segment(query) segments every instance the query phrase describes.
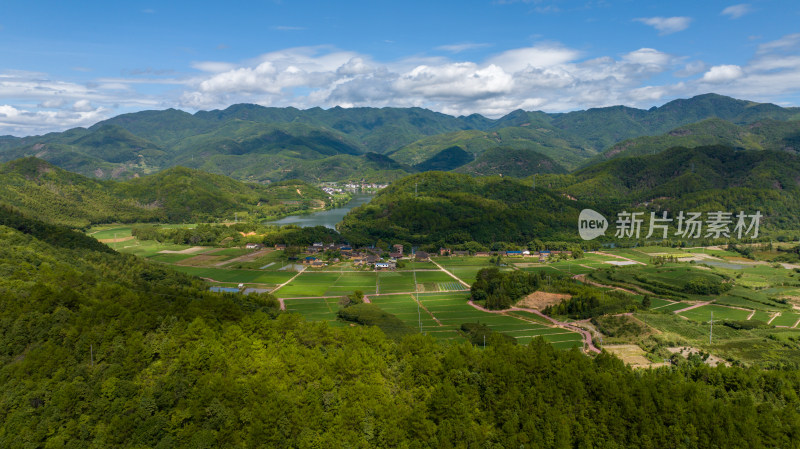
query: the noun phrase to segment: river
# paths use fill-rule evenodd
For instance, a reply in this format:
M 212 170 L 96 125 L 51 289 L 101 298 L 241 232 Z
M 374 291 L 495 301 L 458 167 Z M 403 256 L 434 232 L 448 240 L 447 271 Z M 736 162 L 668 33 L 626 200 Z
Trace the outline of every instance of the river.
M 267 224 L 282 225 L 294 224 L 303 227 L 324 226 L 335 230 L 335 225 L 342 221 L 343 217 L 353 208 L 369 202 L 375 195 L 355 194 L 351 200 L 342 207 L 303 215 L 296 215 L 288 216 L 276 221 L 267 222 Z

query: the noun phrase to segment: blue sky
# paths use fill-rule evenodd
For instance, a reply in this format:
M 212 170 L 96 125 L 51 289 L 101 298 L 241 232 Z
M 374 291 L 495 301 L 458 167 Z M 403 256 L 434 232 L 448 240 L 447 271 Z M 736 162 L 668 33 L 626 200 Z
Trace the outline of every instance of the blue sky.
M 89 125 L 120 113 L 173 107 L 189 111 L 220 108 L 242 102 L 302 108 L 344 106 L 419 106 L 455 115 L 477 113 L 496 118 L 518 108 L 558 112 L 621 104 L 645 108 L 707 92 L 790 106 L 800 105 L 800 2 L 792 0 L 755 0 L 745 3 L 718 1 L 639 1 L 593 0 L 341 2 L 304 1 L 214 2 L 82 2 L 4 0 L 0 12 L 0 134 L 29 135 Z

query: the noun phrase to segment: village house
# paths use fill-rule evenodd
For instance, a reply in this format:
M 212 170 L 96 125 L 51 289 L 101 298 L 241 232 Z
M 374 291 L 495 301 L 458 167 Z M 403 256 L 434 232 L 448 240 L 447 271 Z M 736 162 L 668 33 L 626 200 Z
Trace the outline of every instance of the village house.
M 448 248 L 440 248 L 439 251 L 439 255 L 442 256 L 448 256 L 451 254 L 451 250 Z
M 259 249 L 263 248 L 263 245 L 259 243 L 247 243 L 245 246 L 246 249 Z
M 285 250 L 286 248 L 286 244 L 275 244 L 274 249 L 277 250 Z
M 391 247 L 395 250 L 395 252 L 400 254 L 402 257 L 403 251 L 403 245 L 401 244 L 396 244 Z
M 418 251 L 415 253 L 415 257 L 416 261 L 430 261 L 430 258 L 428 253 L 423 251 Z
M 389 262 L 379 262 L 375 263 L 375 269 L 378 270 L 384 269 L 388 269 L 392 270 L 396 268 L 396 263 L 391 261 L 387 261 Z
M 451 254 L 451 255 L 463 257 L 464 256 L 470 256 L 469 251 L 453 251 Z

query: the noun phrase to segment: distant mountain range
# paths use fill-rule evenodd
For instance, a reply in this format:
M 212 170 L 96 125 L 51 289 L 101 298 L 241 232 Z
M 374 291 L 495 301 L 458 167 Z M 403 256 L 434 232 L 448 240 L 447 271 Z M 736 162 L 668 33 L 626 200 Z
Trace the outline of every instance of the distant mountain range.
M 240 103 L 224 110 L 202 111 L 193 114 L 173 109 L 124 114 L 85 128 L 22 138 L 7 136 L 0 137 L 0 162 L 35 156 L 67 170 L 102 179 L 126 179 L 180 165 L 249 181 L 278 181 L 297 177 L 312 182 L 356 179 L 393 180 L 411 173 L 432 170 L 455 170 L 465 172 L 527 176 L 536 173 L 556 173 L 614 157 L 653 153 L 674 146 L 724 144 L 747 149 L 778 149 L 798 151 L 800 109 L 734 99 L 716 94 L 706 94 L 683 100 L 677 100 L 646 110 L 618 106 L 555 114 L 517 110 L 496 120 L 477 115 L 455 117 L 419 108 L 345 108 L 319 109 L 272 108 Z M 503 173 L 507 154 L 497 149 L 516 150 L 510 172 Z

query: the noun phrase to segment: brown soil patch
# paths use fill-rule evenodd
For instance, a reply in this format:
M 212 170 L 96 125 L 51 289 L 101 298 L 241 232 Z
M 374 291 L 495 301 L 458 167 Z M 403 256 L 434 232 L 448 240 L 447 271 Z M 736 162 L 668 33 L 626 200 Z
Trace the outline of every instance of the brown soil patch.
M 667 365 L 664 363 L 653 363 L 645 357 L 646 352 L 636 345 L 629 344 L 627 345 L 604 345 L 603 348 L 621 359 L 625 363 L 630 365 L 634 368 L 647 368 Z
M 99 242 L 104 243 L 116 243 L 128 241 L 135 239 L 135 237 L 133 236 L 129 236 L 127 237 L 112 239 L 98 239 Z
M 198 255 L 184 260 L 177 263 L 176 265 L 189 266 L 208 266 L 225 258 L 225 256 L 202 255 Z
M 243 236 L 245 237 L 249 236 L 253 236 L 257 234 L 253 231 L 246 233 L 240 231 L 239 233 Z
M 520 268 L 524 268 L 539 267 L 544 266 L 547 264 L 541 263 L 524 262 L 520 262 L 518 263 L 514 263 L 515 266 Z
M 546 292 L 538 291 L 529 295 L 517 302 L 516 306 L 541 310 L 547 307 L 547 306 L 560 304 L 563 300 L 567 300 L 571 298 L 571 295 L 567 294 L 550 293 Z
M 159 253 L 166 254 L 190 254 L 202 251 L 203 250 L 207 249 L 207 247 L 198 246 L 194 246 L 196 247 L 193 247 L 178 251 L 170 250 L 163 250 L 159 251 Z
M 688 347 L 671 347 L 666 349 L 672 353 L 677 353 L 684 357 L 688 358 L 692 354 L 698 354 L 702 351 L 696 348 L 686 346 Z M 710 366 L 716 366 L 722 364 L 730 367 L 730 363 L 718 357 L 711 355 L 705 360 L 705 363 Z
M 218 266 L 225 265 L 236 262 L 249 262 L 257 259 L 264 256 L 273 251 L 272 249 L 263 249 L 228 260 L 215 264 Z

